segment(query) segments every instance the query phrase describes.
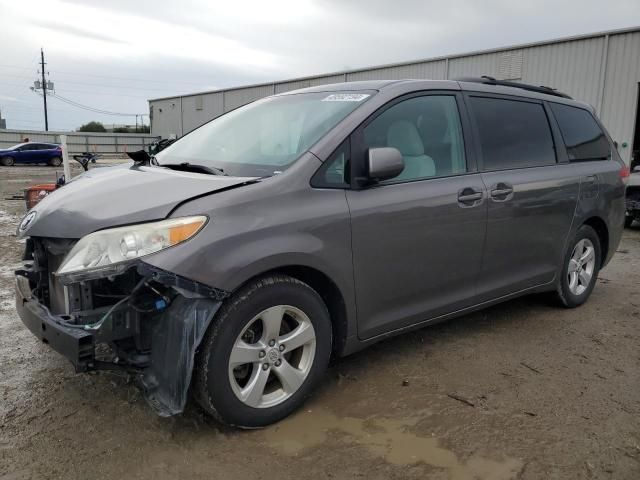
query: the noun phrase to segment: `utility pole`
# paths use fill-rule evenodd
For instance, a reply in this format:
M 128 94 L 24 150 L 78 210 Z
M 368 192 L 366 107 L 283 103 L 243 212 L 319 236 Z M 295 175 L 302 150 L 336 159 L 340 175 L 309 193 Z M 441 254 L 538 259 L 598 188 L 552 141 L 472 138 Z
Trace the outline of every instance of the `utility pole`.
M 43 49 L 41 47 L 41 65 L 42 85 L 44 105 L 45 130 L 48 131 L 48 123 L 47 102 L 47 86 L 45 78 L 45 66 Z

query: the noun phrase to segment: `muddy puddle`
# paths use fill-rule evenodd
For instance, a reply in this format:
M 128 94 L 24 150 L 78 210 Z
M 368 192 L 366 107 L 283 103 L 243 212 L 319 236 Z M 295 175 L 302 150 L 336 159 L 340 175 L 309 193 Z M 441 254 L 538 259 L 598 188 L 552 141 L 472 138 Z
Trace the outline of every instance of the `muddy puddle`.
M 446 470 L 449 480 L 507 480 L 516 478 L 522 467 L 522 462 L 517 459 L 492 460 L 480 457 L 472 457 L 463 461 L 452 451 L 440 445 L 440 441 L 434 437 L 425 437 L 414 434 L 411 430 L 420 420 L 420 416 L 404 418 L 400 420 L 389 418 L 361 419 L 352 417 L 341 417 L 325 409 L 312 409 L 303 411 L 259 433 L 270 446 L 289 456 L 295 456 L 310 448 L 319 447 L 335 438 L 347 444 L 360 446 L 374 456 L 381 457 L 388 463 L 398 466 L 422 464 Z

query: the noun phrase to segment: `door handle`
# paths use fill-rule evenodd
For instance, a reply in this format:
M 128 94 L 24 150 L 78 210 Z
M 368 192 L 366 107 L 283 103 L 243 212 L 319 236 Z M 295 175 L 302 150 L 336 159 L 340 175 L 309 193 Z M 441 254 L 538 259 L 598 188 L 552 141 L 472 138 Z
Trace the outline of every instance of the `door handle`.
M 511 185 L 504 183 L 499 183 L 493 187 L 490 191 L 491 198 L 496 201 L 506 201 L 512 196 L 513 192 L 513 188 Z
M 458 201 L 461 206 L 465 207 L 474 206 L 478 205 L 482 201 L 483 197 L 483 191 L 474 188 L 468 187 L 458 192 Z
M 597 176 L 595 175 L 590 175 L 585 178 L 583 182 L 584 183 L 589 185 L 594 184 L 597 182 Z

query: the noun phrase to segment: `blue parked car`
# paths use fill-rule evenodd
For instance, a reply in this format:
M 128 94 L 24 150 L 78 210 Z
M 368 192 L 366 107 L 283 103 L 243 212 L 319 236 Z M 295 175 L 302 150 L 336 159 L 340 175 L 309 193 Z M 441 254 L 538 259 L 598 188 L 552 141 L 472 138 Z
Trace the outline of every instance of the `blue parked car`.
M 23 163 L 27 164 L 46 163 L 52 166 L 57 167 L 62 164 L 62 149 L 60 145 L 48 143 L 27 142 L 15 145 L 7 149 L 0 149 L 0 165 L 5 166 L 11 166 L 17 163 Z

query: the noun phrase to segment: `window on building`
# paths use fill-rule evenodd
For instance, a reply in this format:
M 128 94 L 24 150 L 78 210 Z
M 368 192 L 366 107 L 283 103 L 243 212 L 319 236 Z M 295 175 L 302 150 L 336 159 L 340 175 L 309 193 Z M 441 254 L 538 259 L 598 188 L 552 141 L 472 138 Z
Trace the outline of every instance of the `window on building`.
M 580 108 L 554 103 L 550 103 L 551 109 L 558 123 L 567 151 L 568 156 L 570 161 L 580 161 L 609 159 L 611 154 L 609 142 L 604 133 L 593 117 L 591 113 L 586 110 Z
M 472 114 L 478 129 L 480 138 L 480 145 L 484 170 L 494 170 L 541 166 L 554 164 L 556 160 L 553 138 L 545 111 L 542 104 L 530 102 L 482 97 L 471 97 Z

